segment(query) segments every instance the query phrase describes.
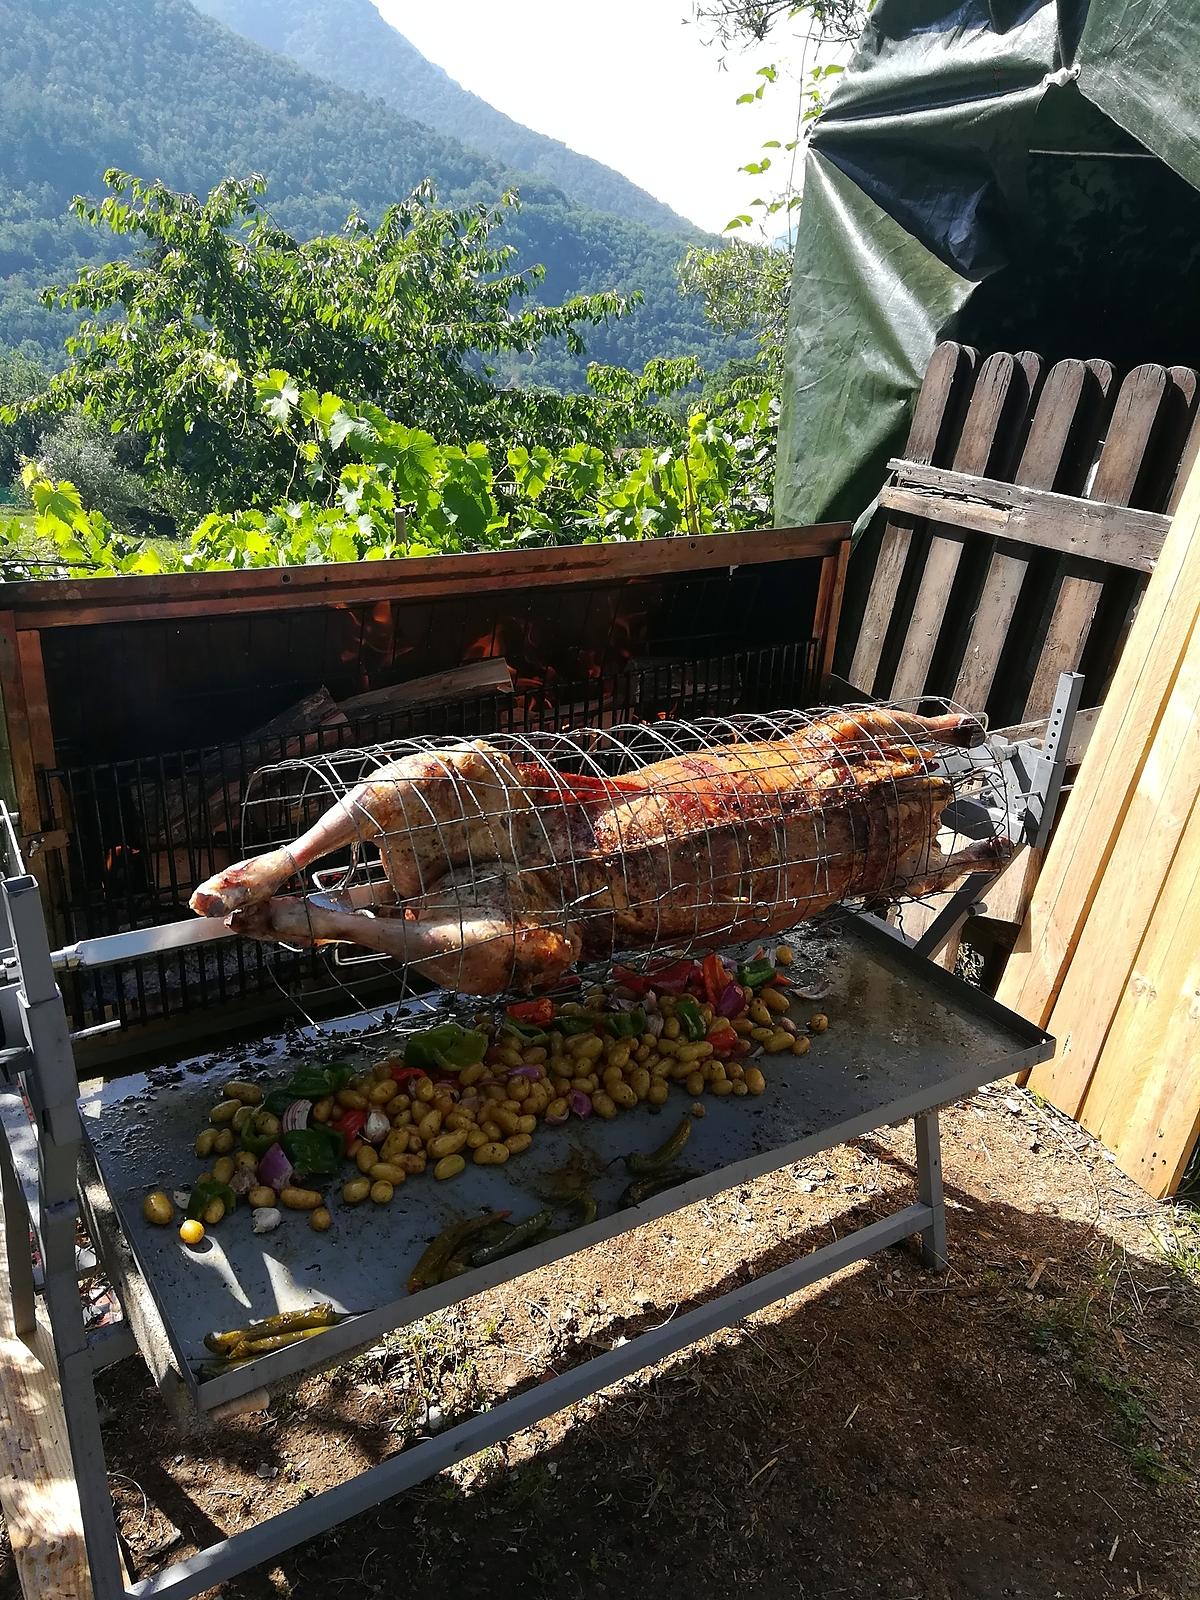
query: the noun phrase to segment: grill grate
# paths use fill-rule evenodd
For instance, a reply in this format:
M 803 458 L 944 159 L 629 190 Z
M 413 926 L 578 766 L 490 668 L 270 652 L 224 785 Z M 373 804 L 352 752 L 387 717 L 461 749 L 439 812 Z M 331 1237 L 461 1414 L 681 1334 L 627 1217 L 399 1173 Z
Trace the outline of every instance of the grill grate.
M 766 711 L 776 705 L 810 705 L 817 693 L 818 645 L 816 640 L 746 651 L 658 661 L 570 684 L 540 685 L 536 690 L 409 707 L 382 715 L 351 715 L 350 721 L 314 731 L 41 772 L 45 830 L 66 835 L 66 843 L 44 853 L 53 936 L 62 943 L 191 917 L 186 901 L 194 885 L 293 825 L 296 811 L 265 799 L 260 779 L 254 807 L 243 807 L 254 773 L 272 764 L 400 738 L 559 733 L 577 728 Z M 64 973 L 61 979 L 73 1027 L 83 1029 L 115 1021 L 125 1028 L 290 992 L 315 996 L 330 988 L 354 991 L 379 977 L 383 963 L 373 962 L 356 975 L 355 966 L 320 953 L 287 950 L 239 940 L 182 949 L 105 969 Z

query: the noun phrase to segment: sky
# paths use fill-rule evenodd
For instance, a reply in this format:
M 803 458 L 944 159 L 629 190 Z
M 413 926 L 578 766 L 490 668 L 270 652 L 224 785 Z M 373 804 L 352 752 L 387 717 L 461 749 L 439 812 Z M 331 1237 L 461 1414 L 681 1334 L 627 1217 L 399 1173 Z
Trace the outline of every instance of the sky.
M 613 167 L 699 225 L 720 232 L 735 213 L 747 212 L 754 198 L 775 193 L 774 172 L 756 178 L 737 171 L 741 165 L 759 158 L 764 140 L 792 138 L 799 97 L 796 61 L 789 60 L 784 41 L 771 38 L 726 58 L 689 19 L 691 0 L 521 0 L 513 7 L 486 0 L 374 0 L 381 13 L 423 53 L 463 85 L 515 119 Z M 777 63 L 784 75 L 755 105 L 736 105 L 737 97 L 757 85 L 756 68 Z M 776 216 L 769 231 L 777 235 L 786 224 Z

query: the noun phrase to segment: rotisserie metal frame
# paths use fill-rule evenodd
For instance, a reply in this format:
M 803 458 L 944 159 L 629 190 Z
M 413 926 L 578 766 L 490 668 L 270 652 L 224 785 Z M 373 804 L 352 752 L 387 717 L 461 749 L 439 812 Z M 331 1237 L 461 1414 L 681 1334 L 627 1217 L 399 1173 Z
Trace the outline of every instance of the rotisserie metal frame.
M 75 1059 L 57 973 L 74 964 L 121 960 L 123 941 L 180 936 L 179 927 L 116 936 L 95 948 L 52 951 L 37 882 L 26 873 L 10 816 L 0 815 L 0 942 L 4 946 L 0 1009 L 7 1045 L 1 1057 L 0 1160 L 12 1309 L 17 1333 L 29 1333 L 40 1313 L 49 1323 L 96 1600 L 193 1596 L 299 1544 L 521 1429 L 857 1261 L 918 1234 L 929 1266 L 947 1262 L 937 1108 L 982 1085 L 1049 1057 L 1051 1038 L 926 959 L 979 898 L 982 885 L 969 879 L 917 948 L 891 925 L 864 914 L 804 929 L 797 937 L 799 960 L 829 980 L 835 1025 L 803 1067 L 775 1062 L 769 1099 L 715 1101 L 692 1143 L 708 1169 L 701 1177 L 433 1289 L 402 1296 L 399 1285 L 427 1237 L 444 1227 L 449 1199 L 443 1185 L 407 1185 L 382 1245 L 376 1221 L 368 1249 L 352 1214 L 338 1216 L 344 1237 L 303 1235 L 303 1246 L 230 1230 L 203 1282 L 183 1277 L 191 1263 L 141 1220 L 140 1195 L 163 1182 L 190 1147 L 197 1116 L 212 1100 L 205 1074 L 228 1073 L 228 1063 L 189 1064 L 78 1096 Z M 259 1387 L 330 1364 L 413 1320 L 705 1198 L 863 1134 L 910 1118 L 915 1127 L 915 1201 L 783 1267 L 731 1290 L 401 1452 L 314 1498 L 132 1584 L 123 1577 L 94 1384 L 95 1372 L 137 1349 L 169 1399 L 206 1410 Z M 262 1315 L 281 1306 L 326 1299 L 355 1314 L 326 1333 L 205 1380 L 195 1372 L 203 1330 L 229 1320 L 232 1307 Z M 1076 684 L 1065 681 L 1046 750 L 1006 747 L 1002 760 L 1021 783 L 1008 826 L 1031 843 L 1041 836 L 1063 770 Z M 76 1229 L 82 1214 L 127 1318 L 115 1332 L 87 1333 L 77 1284 Z M 500 1203 L 522 1185 L 519 1165 L 467 1171 L 457 1206 Z M 629 1135 L 593 1121 L 581 1136 L 602 1160 L 617 1154 Z M 297 1046 L 295 1033 L 259 1040 L 276 1063 Z M 329 1026 L 334 1036 L 363 1027 L 360 1015 Z M 417 1011 L 437 1003 L 427 996 L 404 1003 Z

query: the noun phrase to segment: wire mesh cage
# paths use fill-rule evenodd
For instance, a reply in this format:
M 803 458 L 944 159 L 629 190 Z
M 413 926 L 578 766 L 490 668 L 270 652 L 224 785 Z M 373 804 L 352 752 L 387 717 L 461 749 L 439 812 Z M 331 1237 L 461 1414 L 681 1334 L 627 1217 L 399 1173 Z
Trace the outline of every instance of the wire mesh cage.
M 346 946 L 401 962 L 401 970 L 463 995 L 497 995 L 553 987 L 571 968 L 629 952 L 707 949 L 777 934 L 846 903 L 875 905 L 931 895 L 976 868 L 1000 866 L 1007 853 L 1005 771 L 988 749 L 981 721 L 944 703 L 931 714 L 898 705 L 779 712 L 456 740 L 417 738 L 287 760 L 259 769 L 242 797 L 242 833 L 247 859 L 214 875 L 191 899 L 200 914 L 229 916 L 232 928 L 249 938 L 293 947 Z

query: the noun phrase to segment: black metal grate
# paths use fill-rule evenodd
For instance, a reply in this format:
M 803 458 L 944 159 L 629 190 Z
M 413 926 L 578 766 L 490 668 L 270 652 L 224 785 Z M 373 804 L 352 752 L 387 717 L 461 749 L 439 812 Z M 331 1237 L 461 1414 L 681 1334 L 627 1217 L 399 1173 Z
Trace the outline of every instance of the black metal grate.
M 662 661 L 571 684 L 414 707 L 296 734 L 42 772 L 44 827 L 50 837 L 67 838 L 44 853 L 53 936 L 62 943 L 188 918 L 187 897 L 197 883 L 261 844 L 255 827 L 270 826 L 269 807 L 255 806 L 244 819 L 242 802 L 255 771 L 292 756 L 419 735 L 455 737 L 505 732 L 559 732 L 578 727 L 751 712 L 810 705 L 817 694 L 818 644 L 810 641 L 757 650 Z M 114 1021 L 129 1027 L 262 997 L 330 985 L 330 957 L 237 940 L 189 948 L 95 971 L 66 972 L 61 979 L 72 1025 L 79 1030 Z M 339 963 L 334 981 L 355 988 L 356 965 Z M 377 962 L 361 968 L 364 980 L 381 972 Z

